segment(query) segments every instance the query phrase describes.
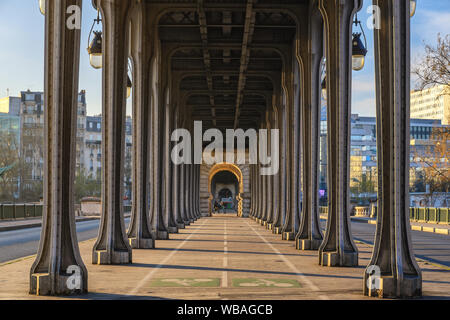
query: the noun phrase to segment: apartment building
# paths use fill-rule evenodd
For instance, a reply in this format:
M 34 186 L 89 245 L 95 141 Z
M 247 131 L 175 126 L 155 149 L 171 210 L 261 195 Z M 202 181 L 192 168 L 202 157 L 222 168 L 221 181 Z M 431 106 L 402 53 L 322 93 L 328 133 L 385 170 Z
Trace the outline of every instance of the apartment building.
M 410 115 L 412 119 L 429 119 L 440 120 L 443 125 L 450 125 L 450 95 L 448 94 L 444 95 L 444 90 L 449 90 L 448 86 L 441 85 L 422 90 L 415 90 L 411 91 L 411 108 L 410 106 L 411 113 Z

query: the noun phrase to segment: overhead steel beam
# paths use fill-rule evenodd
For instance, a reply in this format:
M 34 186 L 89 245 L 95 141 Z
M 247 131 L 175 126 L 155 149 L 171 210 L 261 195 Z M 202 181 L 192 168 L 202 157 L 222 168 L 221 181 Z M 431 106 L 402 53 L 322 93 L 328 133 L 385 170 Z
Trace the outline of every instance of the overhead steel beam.
M 249 45 L 251 44 L 254 31 L 255 19 L 255 14 L 253 11 L 253 5 L 258 0 L 248 0 L 247 2 L 245 18 L 245 24 L 242 43 L 240 72 L 239 77 L 237 97 L 236 105 L 235 118 L 234 128 L 236 129 L 238 125 L 240 108 L 243 98 L 243 92 L 245 87 L 246 77 L 247 70 L 250 58 L 250 52 Z
M 208 39 L 207 26 L 206 15 L 203 6 L 203 0 L 198 0 L 198 12 L 199 16 L 200 30 L 202 42 L 203 56 L 203 60 L 205 67 L 208 89 L 210 93 L 211 113 L 213 117 L 213 121 L 214 125 L 216 125 L 214 105 L 213 83 L 211 71 L 211 59 L 210 54 L 208 48 Z

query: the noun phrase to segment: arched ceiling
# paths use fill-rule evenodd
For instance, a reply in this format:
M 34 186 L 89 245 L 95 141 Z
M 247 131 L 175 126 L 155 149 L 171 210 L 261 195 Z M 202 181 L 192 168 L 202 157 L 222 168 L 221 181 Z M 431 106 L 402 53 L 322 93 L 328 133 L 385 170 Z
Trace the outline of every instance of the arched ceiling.
M 171 69 L 174 75 L 182 75 L 179 84 L 180 96 L 186 98 L 184 102 L 192 113 L 194 120 L 203 120 L 203 129 L 214 127 L 223 131 L 229 128 L 258 128 L 268 104 L 271 104 L 274 90 L 280 90 L 280 76 L 283 66 L 283 58 L 278 49 L 280 47 L 291 48 L 296 34 L 296 22 L 285 8 L 307 1 L 291 0 L 213 0 L 184 1 L 180 0 L 146 0 L 150 3 L 168 4 L 168 8 L 161 16 L 159 22 L 159 37 L 163 46 L 176 48 L 171 56 Z M 179 3 L 180 7 L 175 6 Z

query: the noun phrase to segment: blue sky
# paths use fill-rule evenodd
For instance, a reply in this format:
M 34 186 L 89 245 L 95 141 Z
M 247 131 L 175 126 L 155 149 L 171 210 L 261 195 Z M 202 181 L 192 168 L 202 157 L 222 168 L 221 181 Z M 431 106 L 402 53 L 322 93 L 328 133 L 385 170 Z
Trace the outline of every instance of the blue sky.
M 38 0 L 0 0 L 0 41 L 3 45 L 0 51 L 0 98 L 6 96 L 8 87 L 10 95 L 18 96 L 20 91 L 28 89 L 36 91 L 43 91 L 44 17 L 39 13 Z M 411 46 L 412 66 L 423 52 L 423 42 L 436 43 L 436 37 L 439 32 L 443 35 L 450 33 L 450 0 L 418 0 L 416 15 L 411 19 Z M 368 18 L 367 7 L 373 3 L 369 0 L 364 0 L 364 5 L 358 16 L 363 24 L 367 38 L 369 51 L 367 55 L 365 68 L 361 71 L 353 72 L 352 112 L 368 116 L 375 116 L 374 75 L 373 32 L 367 29 L 366 22 Z M 92 8 L 90 0 L 83 0 L 83 16 L 80 65 L 80 90 L 85 89 L 87 93 L 88 115 L 101 113 L 101 83 L 102 75 L 101 70 L 96 70 L 90 67 L 88 55 L 86 51 L 88 34 L 93 20 L 96 16 L 96 11 Z M 128 114 L 130 114 L 130 106 L 128 106 Z

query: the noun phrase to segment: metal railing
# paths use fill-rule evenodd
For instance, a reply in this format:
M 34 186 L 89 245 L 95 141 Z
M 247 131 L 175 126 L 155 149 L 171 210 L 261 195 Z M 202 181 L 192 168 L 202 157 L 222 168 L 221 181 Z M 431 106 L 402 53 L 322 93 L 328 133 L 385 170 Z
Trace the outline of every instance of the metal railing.
M 18 219 L 37 218 L 42 217 L 43 211 L 43 204 L 0 204 L 0 220 L 13 220 Z M 131 212 L 131 205 L 126 205 L 128 206 L 124 206 L 124 212 L 127 213 Z
M 442 224 L 450 224 L 450 208 L 434 208 L 410 207 L 409 214 L 410 212 L 410 220 L 416 222 L 420 222 Z M 322 205 L 319 209 L 319 214 L 324 215 L 328 214 L 328 207 Z M 374 207 L 374 214 L 371 213 L 371 217 L 376 217 L 377 213 L 377 207 Z

